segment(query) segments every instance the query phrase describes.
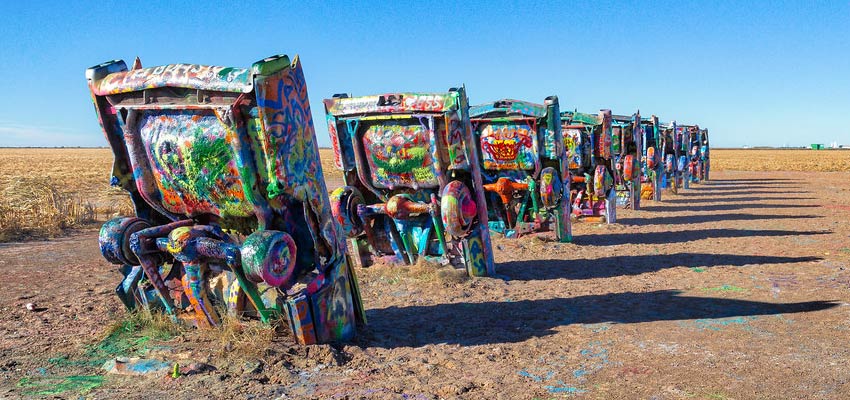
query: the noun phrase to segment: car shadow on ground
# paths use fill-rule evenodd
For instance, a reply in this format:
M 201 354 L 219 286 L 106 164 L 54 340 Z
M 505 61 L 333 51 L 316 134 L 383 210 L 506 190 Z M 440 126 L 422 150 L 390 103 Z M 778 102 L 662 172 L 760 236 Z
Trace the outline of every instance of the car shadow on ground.
M 729 238 L 762 236 L 767 237 L 824 235 L 832 233 L 831 231 L 806 231 L 772 230 L 726 229 L 711 229 L 676 231 L 629 233 L 584 234 L 574 236 L 573 243 L 582 246 L 604 246 L 628 244 L 666 244 L 687 242 L 711 238 Z
M 624 225 L 644 226 L 659 225 L 692 224 L 709 222 L 730 221 L 744 221 L 778 219 L 801 219 L 822 218 L 822 216 L 814 215 L 797 215 L 759 214 L 728 213 L 724 214 L 702 214 L 678 216 L 667 216 L 647 218 L 621 218 L 617 220 L 617 223 Z
M 740 190 L 752 188 L 753 189 L 768 189 L 789 190 L 800 187 L 800 185 L 794 185 L 782 183 L 765 183 L 761 184 L 757 183 L 749 183 L 745 184 L 723 185 L 692 185 L 686 189 L 682 188 L 684 190 L 690 190 L 704 192 L 712 191 L 713 192 L 726 192 L 732 190 Z
M 696 204 L 692 205 L 670 206 L 647 206 L 641 207 L 641 210 L 648 211 L 676 212 L 683 211 L 703 212 L 706 211 L 729 211 L 743 209 L 770 209 L 793 208 L 817 208 L 822 206 L 811 204 L 772 204 L 757 203 L 753 204 L 718 204 L 702 205 Z
M 581 259 L 575 260 L 556 259 L 548 260 L 528 260 L 505 262 L 498 265 L 499 273 L 506 276 L 511 280 L 528 281 L 563 279 L 591 279 L 638 275 L 676 267 L 707 268 L 718 266 L 739 266 L 762 264 L 781 264 L 811 262 L 822 260 L 822 258 L 809 256 L 801 257 L 768 256 L 696 253 L 676 253 L 674 254 L 658 254 L 602 257 L 591 261 Z
M 731 182 L 735 183 L 748 182 L 801 182 L 797 179 L 785 178 L 744 178 L 742 179 L 713 179 L 707 182 L 711 184 L 722 182 Z
M 706 197 L 689 198 L 689 195 L 684 198 L 667 199 L 662 202 L 666 204 L 684 204 L 701 203 L 724 202 L 749 202 L 772 201 L 785 201 L 808 200 L 818 200 L 817 198 L 811 197 L 790 197 L 786 196 L 776 197 L 754 196 L 738 197 L 731 197 L 719 196 L 716 198 L 706 196 Z
M 714 196 L 718 197 L 729 196 L 745 196 L 769 194 L 780 195 L 785 195 L 792 198 L 800 194 L 810 194 L 810 191 L 795 189 L 780 189 L 775 191 L 757 190 L 744 190 L 744 188 L 734 188 L 737 190 L 721 191 L 697 190 L 689 190 L 674 194 L 668 192 L 664 192 L 664 196 L 684 197 L 691 197 Z
M 739 317 L 752 318 L 759 316 L 819 311 L 835 307 L 838 303 L 831 301 L 814 301 L 795 303 L 772 303 L 724 298 L 684 296 L 678 291 L 662 290 L 642 293 L 614 293 L 573 297 L 513 301 L 509 299 L 476 303 L 457 303 L 380 308 L 366 310 L 370 323 L 356 340 L 361 345 L 387 348 L 406 347 L 417 347 L 430 344 L 455 344 L 463 346 L 521 342 L 531 338 L 548 336 L 557 333 L 559 327 L 578 324 L 598 324 L 603 323 L 626 324 L 659 321 L 682 321 L 681 329 L 704 330 L 714 319 Z M 723 321 L 718 321 L 716 326 L 725 326 Z M 743 319 L 741 323 L 748 323 L 749 319 Z
M 713 188 L 735 186 L 741 187 L 754 186 L 780 186 L 784 187 L 793 186 L 798 186 L 802 182 L 796 181 L 786 181 L 782 182 L 770 181 L 737 181 L 735 182 L 711 182 L 707 184 L 700 184 L 691 186 L 691 188 Z

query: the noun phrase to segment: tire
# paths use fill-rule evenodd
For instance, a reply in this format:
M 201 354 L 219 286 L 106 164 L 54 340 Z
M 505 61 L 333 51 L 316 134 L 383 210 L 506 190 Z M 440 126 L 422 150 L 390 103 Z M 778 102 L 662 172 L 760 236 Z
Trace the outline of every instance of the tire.
M 448 183 L 441 192 L 441 211 L 442 221 L 446 232 L 455 237 L 463 237 L 468 233 L 472 226 L 473 221 L 477 214 L 478 209 L 473 196 L 468 187 L 460 181 L 455 180 Z
M 546 167 L 540 172 L 539 187 L 539 195 L 542 207 L 549 209 L 557 206 L 563 197 L 563 185 L 557 171 L 551 167 Z
M 339 224 L 347 237 L 352 238 L 360 235 L 363 231 L 363 225 L 361 220 L 357 213 L 357 205 L 365 203 L 364 197 L 356 187 L 350 186 L 343 186 L 333 191 L 329 196 L 332 214 Z
M 605 195 L 605 188 L 606 176 L 607 172 L 604 165 L 597 165 L 594 175 L 593 182 L 593 187 L 594 193 L 597 197 L 601 197 Z
M 635 174 L 635 157 L 632 155 L 625 155 L 623 162 L 623 180 L 626 182 L 630 182 L 634 180 Z
M 648 169 L 655 169 L 656 165 L 656 152 L 654 147 L 648 147 L 647 150 L 646 160 L 646 164 Z
M 112 264 L 123 265 L 139 265 L 140 263 L 137 257 L 130 248 L 130 239 L 132 234 L 147 228 L 152 227 L 150 223 L 140 218 L 132 217 L 118 217 L 108 221 L 101 227 L 98 240 L 101 252 L 104 258 Z
M 285 290 L 290 288 L 297 281 L 296 266 L 296 259 L 297 249 L 294 241 L 290 235 L 280 231 L 265 230 L 252 233 L 245 241 L 241 248 L 242 268 L 247 278 L 255 283 L 264 282 L 269 285 Z

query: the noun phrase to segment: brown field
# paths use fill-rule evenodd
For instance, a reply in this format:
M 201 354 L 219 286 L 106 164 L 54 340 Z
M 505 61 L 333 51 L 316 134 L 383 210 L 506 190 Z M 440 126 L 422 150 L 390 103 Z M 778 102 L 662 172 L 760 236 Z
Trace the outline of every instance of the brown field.
M 574 244 L 555 243 L 549 233 L 512 240 L 494 237 L 494 253 L 500 278 L 470 278 L 433 266 L 368 268 L 357 270 L 369 322 L 353 343 L 300 347 L 282 330 L 230 321 L 220 330 L 179 329 L 160 318 L 128 314 L 112 292 L 121 275 L 99 255 L 96 222 L 66 223 L 50 233 L 56 239 L 0 244 L 0 394 L 0 398 L 188 398 L 445 399 L 653 398 L 658 399 L 850 398 L 850 353 L 845 342 L 850 328 L 850 194 L 848 167 L 840 172 L 774 171 L 779 161 L 794 153 L 788 168 L 833 171 L 823 160 L 846 166 L 848 151 L 713 150 L 713 180 L 665 197 L 663 203 L 645 202 L 642 211 L 618 210 L 618 224 L 574 223 Z M 0 150 L 0 228 L 14 211 L 19 224 L 31 209 L 55 216 L 69 204 L 91 205 L 97 221 L 120 211 L 122 198 L 107 186 L 112 155 L 106 150 Z M 117 357 L 142 357 L 177 365 L 185 374 L 177 379 L 163 373 L 134 376 L 105 374 L 100 365 Z M 192 372 L 193 362 L 207 363 L 215 369 Z M 37 187 L 49 187 L 48 195 L 29 196 Z M 761 171 L 738 171 L 742 160 Z M 329 151 L 324 152 L 326 174 L 332 171 Z M 329 176 L 329 186 L 339 185 L 339 174 Z M 33 231 L 13 238 L 40 236 Z
M 834 150 L 782 149 L 713 149 L 711 153 L 711 169 L 718 171 L 794 171 L 845 172 L 850 171 L 850 150 Z
M 113 188 L 109 186 L 112 158 L 111 152 L 106 149 L 20 149 L 0 148 L 0 242 L 21 239 L 50 237 L 58 235 L 71 228 L 107 218 L 117 213 L 132 213 L 132 207 L 127 196 L 123 190 Z

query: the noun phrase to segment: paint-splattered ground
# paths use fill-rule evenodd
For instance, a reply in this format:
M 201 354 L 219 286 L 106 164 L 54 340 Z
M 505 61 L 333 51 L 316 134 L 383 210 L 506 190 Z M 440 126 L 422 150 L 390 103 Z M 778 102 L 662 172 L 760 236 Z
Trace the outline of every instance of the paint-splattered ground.
M 509 279 L 464 279 L 442 270 L 374 268 L 359 272 L 370 324 L 353 345 L 298 348 L 283 334 L 251 357 L 226 356 L 218 342 L 190 331 L 167 341 L 145 336 L 103 340 L 104 327 L 124 313 L 111 292 L 119 275 L 99 257 L 94 230 L 55 241 L 0 245 L 0 398 L 47 395 L 100 398 L 510 398 L 836 398 L 850 398 L 850 225 L 850 173 L 717 172 L 714 180 L 660 203 L 645 202 L 643 211 L 622 211 L 618 225 L 574 224 L 575 244 L 558 244 L 548 236 L 494 241 L 498 271 Z M 132 378 L 101 374 L 100 364 L 116 355 L 141 356 L 173 362 L 203 361 L 217 370 L 173 379 L 161 373 Z M 25 303 L 35 303 L 42 311 L 26 311 Z

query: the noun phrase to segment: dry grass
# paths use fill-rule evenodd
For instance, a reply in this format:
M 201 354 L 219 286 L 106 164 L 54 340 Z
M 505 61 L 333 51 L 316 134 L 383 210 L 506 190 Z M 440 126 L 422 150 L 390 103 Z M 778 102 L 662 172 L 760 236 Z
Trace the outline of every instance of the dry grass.
M 132 206 L 126 193 L 121 190 L 109 186 L 109 176 L 113 157 L 108 149 L 0 149 L 0 220 L 0 242 L 19 239 L 52 237 L 68 229 L 97 220 L 106 219 L 118 213 L 132 214 Z
M 264 354 L 264 350 L 269 347 L 278 335 L 279 330 L 277 324 L 281 321 L 276 321 L 272 324 L 264 324 L 255 320 L 241 320 L 223 311 L 218 314 L 222 316 L 221 325 L 215 329 L 199 329 L 192 333 L 193 337 L 208 342 L 211 350 L 216 351 L 218 355 L 230 358 L 245 359 L 261 358 Z
M 30 237 L 45 237 L 58 235 L 65 230 L 95 220 L 95 211 L 93 205 L 72 194 L 60 190 L 56 185 L 46 178 L 13 177 L 0 186 L 0 241 L 14 240 Z

